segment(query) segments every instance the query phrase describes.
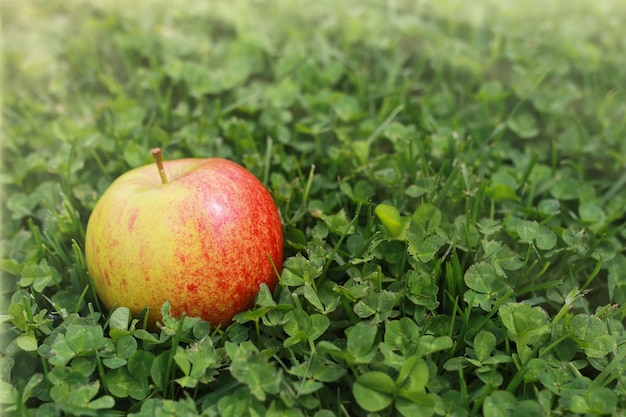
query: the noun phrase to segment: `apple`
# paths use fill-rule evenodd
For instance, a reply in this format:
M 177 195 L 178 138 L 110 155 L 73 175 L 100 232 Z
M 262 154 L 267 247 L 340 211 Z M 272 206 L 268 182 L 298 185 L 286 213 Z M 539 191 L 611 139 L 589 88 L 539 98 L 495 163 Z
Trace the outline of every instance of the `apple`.
M 166 300 L 170 302 L 172 315 L 177 317 L 184 313 L 188 316 L 200 317 L 215 326 L 226 326 L 236 314 L 250 308 L 262 283 L 273 289 L 282 270 L 283 234 L 278 208 L 266 188 L 252 173 L 234 162 L 219 158 L 197 159 L 193 158 L 163 161 L 160 149 L 153 149 L 152 154 L 156 163 L 133 169 L 117 178 L 99 199 L 89 219 L 86 232 L 85 252 L 87 268 L 99 297 L 107 310 L 125 305 L 135 316 L 148 307 L 148 322 L 152 329 L 161 318 L 160 309 Z

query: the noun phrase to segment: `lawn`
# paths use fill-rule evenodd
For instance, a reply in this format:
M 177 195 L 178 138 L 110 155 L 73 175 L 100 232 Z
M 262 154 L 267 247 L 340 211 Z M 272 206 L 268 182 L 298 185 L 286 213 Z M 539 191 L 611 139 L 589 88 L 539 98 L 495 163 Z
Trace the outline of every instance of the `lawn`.
M 626 415 L 626 36 L 626 2 L 604 0 L 502 1 L 319 0 L 148 1 L 4 0 L 2 6 L 2 227 L 0 327 L 0 411 L 6 416 L 117 415 L 152 416 L 472 416 Z M 267 186 L 280 210 L 285 237 L 284 269 L 276 289 L 261 288 L 253 309 L 240 313 L 229 326 L 218 328 L 195 317 L 173 318 L 164 304 L 161 329 L 152 331 L 123 307 L 108 312 L 100 305 L 84 262 L 85 227 L 98 198 L 119 174 L 151 162 L 150 149 L 161 146 L 167 159 L 223 157 L 244 165 Z

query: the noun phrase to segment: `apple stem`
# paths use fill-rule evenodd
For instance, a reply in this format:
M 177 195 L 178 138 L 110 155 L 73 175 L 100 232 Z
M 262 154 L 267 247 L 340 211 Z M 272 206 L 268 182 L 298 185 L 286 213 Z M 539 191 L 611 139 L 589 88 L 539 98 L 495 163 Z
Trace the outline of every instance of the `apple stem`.
M 160 177 L 162 184 L 166 184 L 168 181 L 165 172 L 163 162 L 161 149 L 159 148 L 154 148 L 151 152 L 153 158 L 157 166 Z

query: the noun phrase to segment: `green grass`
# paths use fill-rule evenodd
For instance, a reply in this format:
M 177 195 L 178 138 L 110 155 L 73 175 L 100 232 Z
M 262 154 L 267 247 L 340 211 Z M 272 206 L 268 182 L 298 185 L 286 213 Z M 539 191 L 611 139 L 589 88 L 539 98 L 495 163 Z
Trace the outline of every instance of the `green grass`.
M 626 126 L 625 5 L 616 1 L 365 1 L 98 2 L 2 1 L 3 56 L 2 271 L 0 402 L 4 415 L 176 415 L 237 416 L 626 415 Z M 221 156 L 240 162 L 266 183 L 279 207 L 284 225 L 286 256 L 280 285 L 272 292 L 262 287 L 253 310 L 241 313 L 227 329 L 216 329 L 195 318 L 174 319 L 166 313 L 160 332 L 149 332 L 123 308 L 102 311 L 87 273 L 83 254 L 86 222 L 99 196 L 116 177 L 133 167 L 150 163 L 150 148 L 162 146 L 167 158 Z

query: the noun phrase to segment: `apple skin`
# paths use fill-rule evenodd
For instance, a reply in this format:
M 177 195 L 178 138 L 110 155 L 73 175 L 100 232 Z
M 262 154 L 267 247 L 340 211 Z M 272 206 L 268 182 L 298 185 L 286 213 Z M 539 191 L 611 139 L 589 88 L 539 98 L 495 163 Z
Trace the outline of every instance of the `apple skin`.
M 96 291 L 107 310 L 125 305 L 135 315 L 149 307 L 149 324 L 152 329 L 161 318 L 160 308 L 167 299 L 170 303 L 172 316 L 179 317 L 183 312 L 188 316 L 200 317 L 215 326 L 229 324 L 234 315 L 251 307 L 262 283 L 273 289 L 282 270 L 283 252 L 283 235 L 280 217 L 273 199 L 262 183 L 250 172 L 236 163 L 221 158 L 171 160 L 163 163 L 168 182 L 162 184 L 157 167 L 153 164 L 133 169 L 116 179 L 100 198 L 89 219 L 86 232 L 85 254 L 88 271 L 93 280 Z

